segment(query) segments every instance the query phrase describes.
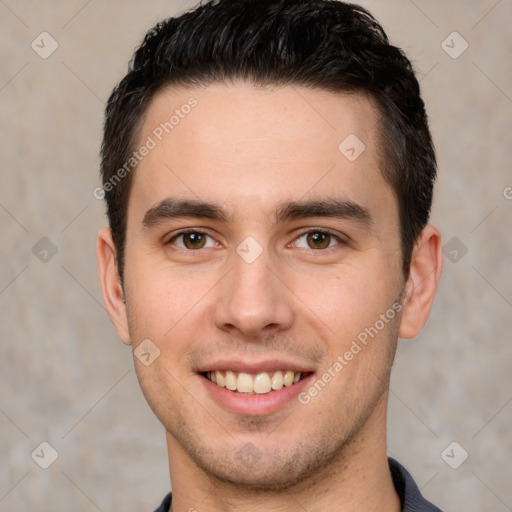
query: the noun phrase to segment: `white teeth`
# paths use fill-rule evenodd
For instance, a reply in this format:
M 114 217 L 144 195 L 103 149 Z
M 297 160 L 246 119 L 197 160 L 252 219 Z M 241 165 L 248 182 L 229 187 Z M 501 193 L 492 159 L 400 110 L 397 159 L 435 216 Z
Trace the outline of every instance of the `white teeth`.
M 216 372 L 209 372 L 215 374 L 215 381 L 212 380 L 212 382 L 216 382 L 220 387 L 224 387 L 225 385 L 225 378 L 223 374 L 218 370 L 214 371 Z
M 278 390 L 282 388 L 283 386 L 283 375 L 281 371 L 276 371 L 278 372 L 275 372 L 272 378 L 272 389 L 274 390 Z
M 233 372 L 231 371 L 226 371 L 225 382 L 225 387 L 230 390 L 235 391 L 237 388 L 237 381 Z
M 258 394 L 265 394 L 270 392 L 272 388 L 272 383 L 269 374 L 265 372 L 257 374 L 254 380 L 254 392 Z
M 283 389 L 283 386 L 288 387 L 299 382 L 304 376 L 303 372 L 283 371 L 277 371 L 270 374 L 266 372 L 261 372 L 255 375 L 243 372 L 237 373 L 229 370 L 224 372 L 219 370 L 206 372 L 205 376 L 212 382 L 221 387 L 224 387 L 232 391 L 237 391 L 241 393 L 254 394 L 265 394 L 275 390 Z
M 287 371 L 284 376 L 284 386 L 286 386 L 288 387 L 292 385 L 294 380 L 294 372 L 290 371 Z
M 251 393 L 253 392 L 253 380 L 251 376 L 249 374 L 241 372 L 238 376 L 236 389 L 240 392 Z

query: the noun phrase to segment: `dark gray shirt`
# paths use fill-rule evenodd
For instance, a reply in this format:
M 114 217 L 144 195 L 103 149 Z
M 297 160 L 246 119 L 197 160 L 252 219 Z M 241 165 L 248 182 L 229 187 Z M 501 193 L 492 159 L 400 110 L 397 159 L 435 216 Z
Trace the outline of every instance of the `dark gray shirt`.
M 402 506 L 402 512 L 442 512 L 441 510 L 423 498 L 417 486 L 412 477 L 404 467 L 392 458 L 388 458 L 391 473 L 396 491 L 400 498 Z M 170 492 L 160 506 L 155 512 L 169 512 L 172 497 Z

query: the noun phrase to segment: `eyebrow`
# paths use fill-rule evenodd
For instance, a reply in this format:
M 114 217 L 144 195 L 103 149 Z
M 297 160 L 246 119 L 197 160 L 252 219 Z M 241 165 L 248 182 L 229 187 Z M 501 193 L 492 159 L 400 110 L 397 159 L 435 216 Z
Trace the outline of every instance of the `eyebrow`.
M 290 201 L 278 206 L 275 211 L 274 220 L 275 224 L 288 220 L 316 217 L 335 218 L 343 220 L 352 220 L 368 228 L 373 224 L 373 219 L 369 211 L 366 207 L 347 199 L 333 198 L 328 198 L 320 200 Z M 164 221 L 185 217 L 214 220 L 226 223 L 230 221 L 231 217 L 224 208 L 216 204 L 194 199 L 186 199 L 166 198 L 147 211 L 142 222 L 145 227 L 150 228 Z
M 191 199 L 184 200 L 180 199 L 166 198 L 156 205 L 147 211 L 142 222 L 145 227 L 151 227 L 165 220 L 185 217 L 200 218 L 205 218 L 225 222 L 229 221 L 229 217 L 222 207 L 203 201 Z
M 314 217 L 329 217 L 344 220 L 350 220 L 355 221 L 366 227 L 370 227 L 373 223 L 373 219 L 369 211 L 366 207 L 347 199 L 329 198 L 321 200 L 299 201 L 294 201 L 282 204 L 277 208 L 276 215 L 276 223 L 286 220 Z

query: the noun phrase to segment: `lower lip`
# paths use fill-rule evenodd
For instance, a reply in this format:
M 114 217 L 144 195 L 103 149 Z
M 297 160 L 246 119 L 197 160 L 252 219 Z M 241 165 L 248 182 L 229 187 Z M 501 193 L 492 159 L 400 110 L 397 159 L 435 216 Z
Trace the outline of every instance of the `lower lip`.
M 300 392 L 306 387 L 313 377 L 313 373 L 309 375 L 290 387 L 284 387 L 279 390 L 274 390 L 265 394 L 249 394 L 231 391 L 225 388 L 219 386 L 202 375 L 199 375 L 207 391 L 221 407 L 237 414 L 258 416 L 259 415 L 267 415 L 279 410 L 295 399 Z

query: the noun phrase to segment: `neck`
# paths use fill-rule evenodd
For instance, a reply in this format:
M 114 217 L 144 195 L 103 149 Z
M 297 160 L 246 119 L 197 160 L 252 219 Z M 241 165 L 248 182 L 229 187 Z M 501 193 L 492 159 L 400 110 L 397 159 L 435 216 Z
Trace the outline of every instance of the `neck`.
M 270 511 L 295 512 L 300 509 L 316 512 L 328 510 L 337 510 L 345 512 L 400 512 L 401 508 L 399 498 L 394 488 L 387 460 L 385 432 L 386 399 L 384 399 L 358 433 L 336 456 L 308 478 L 285 490 L 263 490 L 237 486 L 208 475 L 191 460 L 172 436 L 168 432 L 167 437 L 171 479 L 173 489 L 172 512 L 177 512 L 193 510 L 213 512 L 266 512 Z

